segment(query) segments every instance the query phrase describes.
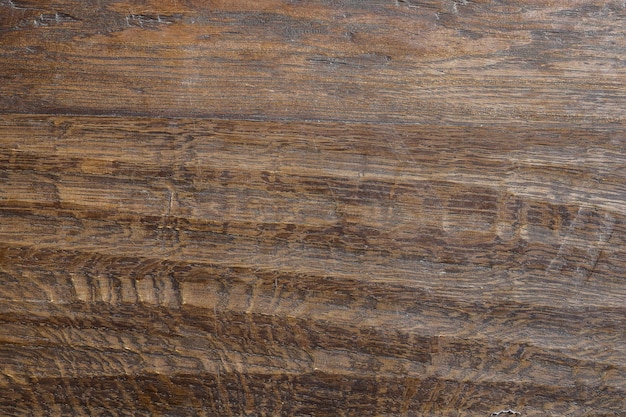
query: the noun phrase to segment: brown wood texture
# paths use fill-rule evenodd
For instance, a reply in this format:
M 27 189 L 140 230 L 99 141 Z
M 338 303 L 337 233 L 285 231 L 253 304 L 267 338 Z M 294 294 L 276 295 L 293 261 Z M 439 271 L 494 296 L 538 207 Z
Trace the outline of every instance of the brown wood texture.
M 0 416 L 490 416 L 625 416 L 626 409 L 626 3 L 622 0 L 442 0 L 76 1 L 0 0 Z

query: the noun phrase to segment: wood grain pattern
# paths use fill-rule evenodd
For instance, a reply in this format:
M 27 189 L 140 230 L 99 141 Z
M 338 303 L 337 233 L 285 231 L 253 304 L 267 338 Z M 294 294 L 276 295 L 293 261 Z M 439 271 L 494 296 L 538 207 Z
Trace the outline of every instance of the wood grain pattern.
M 622 1 L 481 0 L 323 1 L 61 1 L 0 0 L 0 414 L 8 416 L 156 416 L 484 416 L 510 409 L 527 416 L 622 416 L 626 406 L 626 4 Z
M 624 123 L 626 7 L 622 1 L 588 0 L 476 1 L 462 0 L 286 1 L 282 0 L 240 1 L 102 1 L 98 2 L 5 0 L 1 4 L 3 41 L 1 78 L 6 80 L 0 105 L 18 112 L 166 116 L 209 116 L 231 118 L 381 121 L 407 123 L 553 123 L 585 125 Z

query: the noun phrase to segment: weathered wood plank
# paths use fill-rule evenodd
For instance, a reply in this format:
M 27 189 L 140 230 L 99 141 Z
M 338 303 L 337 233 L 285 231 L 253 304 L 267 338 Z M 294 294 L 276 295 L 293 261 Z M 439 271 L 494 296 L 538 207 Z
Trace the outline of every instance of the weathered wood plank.
M 240 415 L 245 413 L 382 414 L 450 415 L 466 408 L 469 416 L 517 405 L 527 414 L 605 412 L 622 408 L 626 387 L 625 285 L 624 145 L 619 132 L 603 129 L 453 127 L 320 123 L 3 115 L 0 127 L 0 195 L 1 347 L 3 387 L 12 391 L 1 405 L 5 414 L 29 414 L 19 403 L 38 400 L 39 413 L 90 413 L 122 405 L 134 413 L 199 412 Z M 75 396 L 79 387 L 91 387 L 91 394 L 64 402 L 61 396 Z M 152 406 L 149 391 L 156 396 L 180 395 Z M 126 392 L 109 399 L 102 389 Z M 193 380 L 176 392 L 172 386 Z M 64 386 L 63 395 L 51 387 Z M 569 149 L 560 150 L 566 137 Z
M 626 409 L 626 4 L 621 0 L 373 0 L 147 1 L 0 0 L 0 414 L 10 416 L 144 416 L 301 415 L 330 416 L 487 416 L 507 409 L 499 416 L 620 416 Z
M 4 0 L 0 4 L 1 51 L 0 77 L 3 81 L 0 108 L 29 113 L 50 112 L 54 113 L 218 117 L 228 118 L 392 121 L 406 123 L 549 123 L 585 125 L 612 124 L 624 125 L 625 90 L 626 8 L 622 0 L 516 1 L 435 0 L 315 1 L 304 2 L 269 0 L 250 2 L 106 1 L 101 2 Z
M 2 354 L 10 374 L 10 387 L 20 395 L 27 395 L 34 381 L 37 390 L 48 390 L 46 380 L 68 381 L 68 387 L 110 378 L 169 379 L 188 378 L 201 386 L 208 384 L 237 396 L 246 395 L 255 409 L 268 400 L 263 390 L 278 388 L 270 383 L 256 387 L 251 394 L 227 382 L 232 377 L 244 384 L 253 384 L 257 378 L 301 381 L 289 387 L 278 387 L 291 406 L 319 408 L 316 414 L 331 414 L 339 409 L 348 411 L 353 404 L 363 401 L 369 407 L 380 401 L 380 392 L 391 392 L 373 413 L 394 412 L 407 399 L 396 392 L 411 390 L 414 384 L 422 385 L 420 395 L 407 403 L 413 413 L 426 412 L 433 407 L 442 411 L 470 406 L 474 412 L 486 412 L 492 404 L 528 403 L 527 412 L 531 414 L 550 404 L 558 410 L 569 410 L 573 401 L 583 401 L 584 406 L 609 411 L 623 403 L 625 368 L 613 368 L 609 363 L 576 358 L 575 349 L 547 349 L 530 342 L 446 336 L 425 337 L 359 324 L 356 329 L 335 320 L 270 315 L 204 310 L 187 307 L 177 310 L 131 305 L 112 307 L 105 304 L 56 306 L 40 303 L 28 306 L 30 317 L 19 313 L 25 306 L 16 304 L 2 306 L 5 312 L 15 312 L 7 327 L 11 330 L 10 340 L 4 340 Z M 210 406 L 211 401 L 204 393 L 197 399 L 200 405 Z M 242 407 L 241 403 L 218 394 L 231 407 Z M 68 407 L 61 400 L 43 406 Z M 481 391 L 491 403 L 474 398 Z M 385 356 L 380 354 L 380 348 L 392 348 Z M 345 399 L 344 405 L 332 401 L 333 397 Z M 124 406 L 141 406 L 136 399 Z M 548 312 L 544 321 L 549 322 L 554 318 Z M 512 314 L 508 307 L 501 306 L 501 311 Z M 107 401 L 94 395 L 94 401 Z M 170 407 L 176 404 L 165 402 L 163 406 Z M 109 405 L 121 400 L 111 398 Z M 94 340 L 98 340 L 98 348 L 93 347 Z M 276 410 L 260 408 L 268 413 Z

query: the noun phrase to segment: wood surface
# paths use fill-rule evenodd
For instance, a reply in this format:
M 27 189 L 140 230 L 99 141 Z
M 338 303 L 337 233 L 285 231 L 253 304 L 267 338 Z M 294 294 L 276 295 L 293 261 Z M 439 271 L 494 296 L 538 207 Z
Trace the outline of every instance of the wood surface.
M 254 1 L 0 0 L 0 416 L 443 416 L 626 416 L 626 3 L 622 0 L 260 0 Z

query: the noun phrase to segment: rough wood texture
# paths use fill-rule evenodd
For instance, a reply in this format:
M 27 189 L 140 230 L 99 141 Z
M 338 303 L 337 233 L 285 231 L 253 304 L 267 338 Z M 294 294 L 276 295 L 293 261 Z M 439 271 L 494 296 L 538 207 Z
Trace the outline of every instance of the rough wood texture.
M 626 2 L 622 1 L 574 0 L 204 1 L 0 1 L 0 414 L 4 416 L 223 416 L 301 415 L 322 416 L 485 416 L 509 409 L 526 416 L 623 416 L 626 407 Z

